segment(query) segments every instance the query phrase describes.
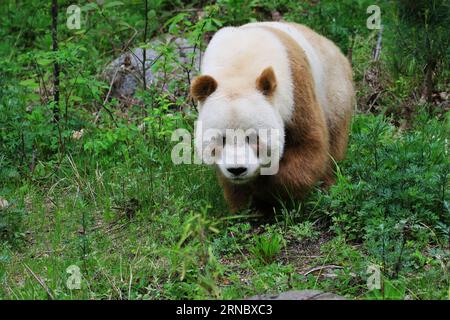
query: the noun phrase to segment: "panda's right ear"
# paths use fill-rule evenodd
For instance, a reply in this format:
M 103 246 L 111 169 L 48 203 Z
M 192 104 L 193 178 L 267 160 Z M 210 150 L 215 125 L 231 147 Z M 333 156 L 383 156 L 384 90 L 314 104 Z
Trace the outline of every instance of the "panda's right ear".
M 217 83 L 215 79 L 208 75 L 203 75 L 195 78 L 193 80 L 191 84 L 190 90 L 190 94 L 193 99 L 194 97 L 194 100 L 202 102 L 217 89 Z

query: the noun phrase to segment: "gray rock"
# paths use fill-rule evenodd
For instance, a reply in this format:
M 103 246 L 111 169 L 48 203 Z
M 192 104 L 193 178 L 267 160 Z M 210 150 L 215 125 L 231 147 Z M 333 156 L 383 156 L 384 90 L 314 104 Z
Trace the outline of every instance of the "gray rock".
M 168 80 L 188 80 L 188 69 L 191 77 L 199 70 L 200 56 L 200 50 L 189 43 L 186 39 L 166 37 L 164 40 L 157 39 L 150 41 L 150 48 L 146 50 L 145 76 L 147 88 L 155 84 L 156 81 L 165 77 L 163 89 L 167 89 Z M 143 68 L 142 64 L 144 52 L 143 48 L 135 48 L 124 53 L 109 64 L 105 69 L 102 75 L 105 80 L 112 85 L 111 95 L 117 97 L 129 97 L 133 96 L 137 89 L 143 86 Z M 159 71 L 154 74 L 151 68 L 158 59 L 163 59 L 167 58 L 168 68 L 171 72 L 169 74 Z M 172 49 L 173 56 L 165 58 L 163 54 L 158 52 L 158 47 L 164 44 Z
M 336 295 L 332 293 L 328 293 L 316 290 L 303 290 L 299 291 L 293 290 L 294 291 L 289 291 L 278 294 L 273 295 L 269 294 L 265 294 L 253 296 L 245 299 L 248 300 L 346 300 L 344 297 Z

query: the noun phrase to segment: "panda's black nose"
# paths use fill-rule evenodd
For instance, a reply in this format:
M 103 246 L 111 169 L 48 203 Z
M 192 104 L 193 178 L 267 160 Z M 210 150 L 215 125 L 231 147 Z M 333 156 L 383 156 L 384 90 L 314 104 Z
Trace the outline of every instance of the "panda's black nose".
M 231 174 L 235 176 L 239 176 L 243 174 L 247 171 L 247 168 L 243 167 L 234 167 L 232 168 L 227 168 L 227 171 L 231 173 Z

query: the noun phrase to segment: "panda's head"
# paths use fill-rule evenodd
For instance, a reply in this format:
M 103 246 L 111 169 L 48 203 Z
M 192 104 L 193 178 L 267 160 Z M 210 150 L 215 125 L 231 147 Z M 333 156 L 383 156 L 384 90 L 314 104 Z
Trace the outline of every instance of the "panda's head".
M 250 181 L 260 175 L 272 175 L 277 173 L 284 146 L 284 125 L 282 119 L 271 103 L 271 98 L 277 86 L 274 70 L 270 67 L 264 70 L 255 80 L 253 88 L 248 89 L 243 86 L 241 91 L 235 85 L 231 88 L 224 83 L 223 86 L 211 76 L 203 75 L 194 79 L 191 85 L 191 94 L 199 103 L 199 116 L 196 124 L 195 137 L 196 152 L 205 163 L 216 165 L 224 177 L 233 183 L 242 184 Z

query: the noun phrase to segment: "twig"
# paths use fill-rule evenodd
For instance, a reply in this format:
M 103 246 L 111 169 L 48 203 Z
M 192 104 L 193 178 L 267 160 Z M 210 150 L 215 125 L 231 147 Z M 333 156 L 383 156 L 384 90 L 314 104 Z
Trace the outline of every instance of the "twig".
M 332 265 L 324 265 L 326 266 L 321 266 L 313 268 L 303 274 L 305 276 L 306 276 L 311 273 L 318 271 L 322 271 L 324 269 L 343 269 L 343 267 L 342 266 Z
M 350 44 L 347 53 L 347 58 L 352 65 L 353 53 L 353 49 L 355 44 L 356 38 L 356 33 L 353 33 L 350 37 Z
M 191 82 L 190 75 L 193 68 L 194 68 L 195 56 L 198 44 L 203 34 L 203 31 L 206 25 L 206 22 L 204 22 L 200 30 L 200 33 L 195 41 L 191 60 L 190 69 L 188 68 L 184 69 L 187 73 L 187 78 L 189 84 Z M 192 107 L 193 107 L 195 111 L 197 111 L 197 107 L 193 99 L 190 99 Z M 199 58 L 199 63 L 198 70 L 200 70 L 201 64 L 201 56 L 202 54 L 200 49 Z M 189 87 L 186 95 L 189 96 Z
M 118 125 L 112 113 L 107 107 L 103 105 L 103 107 L 107 112 L 111 119 L 115 125 L 117 128 L 118 126 Z M 84 76 L 81 70 L 78 69 L 77 71 L 79 75 L 81 75 L 83 78 Z M 72 67 L 76 67 L 69 61 L 68 62 Z M 90 84 L 86 84 L 86 86 L 90 89 L 92 88 L 88 85 Z
M 109 113 L 110 113 L 110 111 L 105 105 L 107 101 L 108 101 L 111 94 L 114 83 L 118 72 L 119 72 L 120 68 L 121 67 L 117 68 L 112 78 L 108 92 L 101 106 Z M 94 121 L 94 124 L 96 124 L 99 118 L 101 109 L 99 110 L 98 111 L 96 117 Z M 110 114 L 111 118 L 115 122 L 114 117 L 113 119 L 112 114 Z M 117 124 L 116 125 L 117 127 Z
M 370 112 L 381 95 L 386 90 L 380 90 L 382 91 L 378 91 L 371 104 L 370 104 L 368 109 L 367 112 Z
M 123 48 L 122 51 L 128 50 L 131 43 L 133 41 L 137 34 L 138 33 L 136 29 L 134 29 L 134 33 L 130 38 L 126 44 Z
M 128 293 L 128 299 L 131 300 L 131 288 L 133 279 L 132 268 L 130 263 L 130 276 L 129 280 Z
M 35 64 L 35 68 L 38 74 L 38 76 L 40 81 L 40 85 L 42 82 L 42 88 L 45 99 L 46 100 L 41 99 L 41 100 L 43 103 L 47 103 L 48 102 L 48 98 L 50 95 L 48 91 L 45 83 L 43 74 L 41 69 L 38 64 L 36 59 L 34 59 Z M 41 93 L 41 89 L 40 87 L 40 91 Z
M 24 265 L 27 270 L 36 280 L 39 284 L 46 292 L 49 298 L 49 299 L 54 300 L 54 297 L 50 290 L 43 280 L 36 274 L 32 271 L 30 267 L 24 263 Z

